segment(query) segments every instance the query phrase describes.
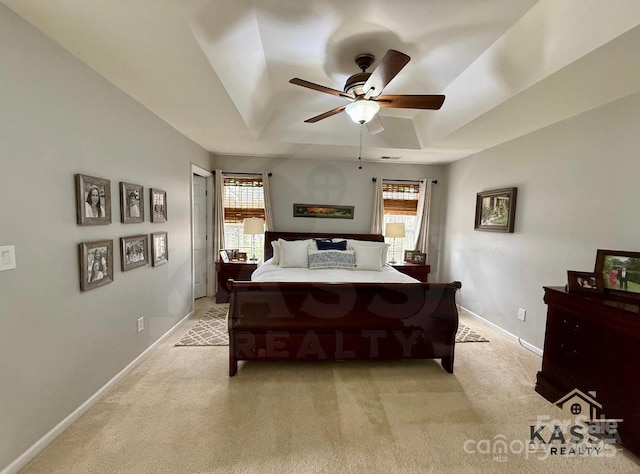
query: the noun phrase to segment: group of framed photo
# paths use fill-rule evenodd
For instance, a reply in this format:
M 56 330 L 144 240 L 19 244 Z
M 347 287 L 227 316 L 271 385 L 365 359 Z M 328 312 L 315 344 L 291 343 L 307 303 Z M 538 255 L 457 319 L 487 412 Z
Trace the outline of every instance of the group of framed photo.
M 78 225 L 100 225 L 111 224 L 111 180 L 76 173 L 76 205 Z M 102 241 L 80 242 L 79 250 L 80 290 L 87 291 L 111 283 L 114 279 L 114 249 L 113 240 L 100 240 Z M 167 232 L 157 232 L 150 234 L 140 234 L 120 238 L 120 264 L 122 273 L 146 265 L 158 266 L 168 262 L 168 247 Z M 119 189 L 121 222 L 124 224 L 145 223 L 144 186 L 120 181 Z M 167 192 L 156 188 L 149 188 L 150 223 L 167 223 Z
M 426 261 L 426 254 L 418 251 L 412 250 L 404 250 L 404 263 L 417 263 L 424 264 Z
M 111 184 L 110 180 L 76 173 L 76 197 L 77 219 L 78 225 L 102 225 L 111 223 Z M 125 182 L 120 182 L 119 192 L 120 196 L 120 206 L 121 222 L 126 224 L 141 223 L 145 221 L 144 186 Z M 150 223 L 167 223 L 167 192 L 157 188 L 149 188 L 150 214 Z
M 240 252 L 239 249 L 224 249 L 220 251 L 220 257 L 224 263 L 237 262 L 247 262 L 247 252 Z
M 570 293 L 603 293 L 615 297 L 640 299 L 640 252 L 598 249 L 596 257 L 594 272 L 568 271 L 568 281 L 567 288 Z
M 83 242 L 79 244 L 80 280 L 81 291 L 87 291 L 112 282 L 114 278 L 113 270 L 114 260 L 113 240 L 102 240 L 104 241 Z M 147 265 L 151 262 L 152 266 L 157 266 L 168 262 L 168 247 L 167 232 L 156 232 L 149 235 L 140 235 L 120 237 L 120 259 L 121 271 L 125 272 L 135 268 Z M 150 252 L 149 251 L 149 238 L 151 239 Z

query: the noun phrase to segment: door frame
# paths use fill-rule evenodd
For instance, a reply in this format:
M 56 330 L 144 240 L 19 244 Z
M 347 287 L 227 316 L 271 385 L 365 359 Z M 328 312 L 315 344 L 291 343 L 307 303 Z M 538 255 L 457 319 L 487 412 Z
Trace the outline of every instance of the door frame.
M 193 205 L 193 193 L 194 175 L 200 176 L 206 178 L 206 193 L 207 197 L 206 202 L 207 238 L 207 256 L 206 273 L 207 277 L 206 294 L 207 297 L 215 295 L 214 291 L 213 264 L 214 261 L 213 256 L 212 245 L 214 233 L 213 230 L 213 173 L 191 163 L 190 191 L 191 239 L 191 268 L 192 282 L 191 286 L 192 300 L 194 300 L 195 290 L 194 292 L 195 278 L 195 262 L 194 255 L 195 245 Z

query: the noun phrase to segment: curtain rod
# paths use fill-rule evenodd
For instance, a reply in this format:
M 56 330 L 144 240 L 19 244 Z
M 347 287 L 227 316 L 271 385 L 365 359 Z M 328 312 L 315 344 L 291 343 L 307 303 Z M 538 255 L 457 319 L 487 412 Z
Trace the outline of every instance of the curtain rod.
M 420 181 L 421 180 L 417 180 L 397 179 L 387 179 L 383 178 L 383 180 L 399 182 L 408 182 L 415 183 Z M 438 183 L 437 179 L 432 179 L 428 178 L 433 184 L 437 184 Z M 377 178 L 373 176 L 372 181 L 373 182 L 377 182 Z
M 257 173 L 241 172 L 227 172 L 223 171 L 222 173 L 223 175 L 227 174 L 234 175 L 239 175 L 258 176 L 262 176 L 262 173 L 256 172 Z M 268 172 L 268 177 L 272 176 L 272 172 Z M 215 169 L 211 172 L 215 175 Z

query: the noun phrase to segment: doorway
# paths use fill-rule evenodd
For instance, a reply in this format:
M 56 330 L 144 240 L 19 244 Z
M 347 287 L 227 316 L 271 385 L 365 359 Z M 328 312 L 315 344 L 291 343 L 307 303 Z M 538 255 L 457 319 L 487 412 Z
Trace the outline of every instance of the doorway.
M 209 244 L 212 240 L 212 200 L 207 198 L 213 195 L 212 189 L 213 174 L 192 164 L 192 260 L 193 294 L 194 299 L 212 295 L 213 291 L 212 262 L 212 250 Z

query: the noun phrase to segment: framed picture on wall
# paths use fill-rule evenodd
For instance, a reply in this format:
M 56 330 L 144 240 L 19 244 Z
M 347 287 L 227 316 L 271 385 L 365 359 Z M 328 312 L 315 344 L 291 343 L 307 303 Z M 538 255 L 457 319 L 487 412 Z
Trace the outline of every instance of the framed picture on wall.
M 102 241 L 84 242 L 79 244 L 80 287 L 81 291 L 87 291 L 113 282 L 113 240 L 104 240 Z
M 76 188 L 76 199 L 77 221 L 78 225 L 102 225 L 111 223 L 111 204 L 110 181 L 106 179 L 99 178 L 80 174 L 75 174 Z
M 507 188 L 477 193 L 474 230 L 481 231 L 513 233 L 516 207 L 517 187 Z
M 333 218 L 354 219 L 354 206 L 341 206 L 317 204 L 293 204 L 293 217 Z
M 168 243 L 167 232 L 158 232 L 152 234 L 152 265 L 155 266 L 161 265 L 168 262 Z
M 120 238 L 121 250 L 121 270 L 124 272 L 138 267 L 147 265 L 149 261 L 148 244 L 148 235 L 135 235 L 137 236 L 124 237 Z
M 144 222 L 144 207 L 143 198 L 144 188 L 142 185 L 120 182 L 120 200 L 121 222 L 126 224 L 133 223 L 140 223 Z
M 167 195 L 166 191 L 155 188 L 150 188 L 151 222 L 156 223 L 162 223 L 167 222 Z

